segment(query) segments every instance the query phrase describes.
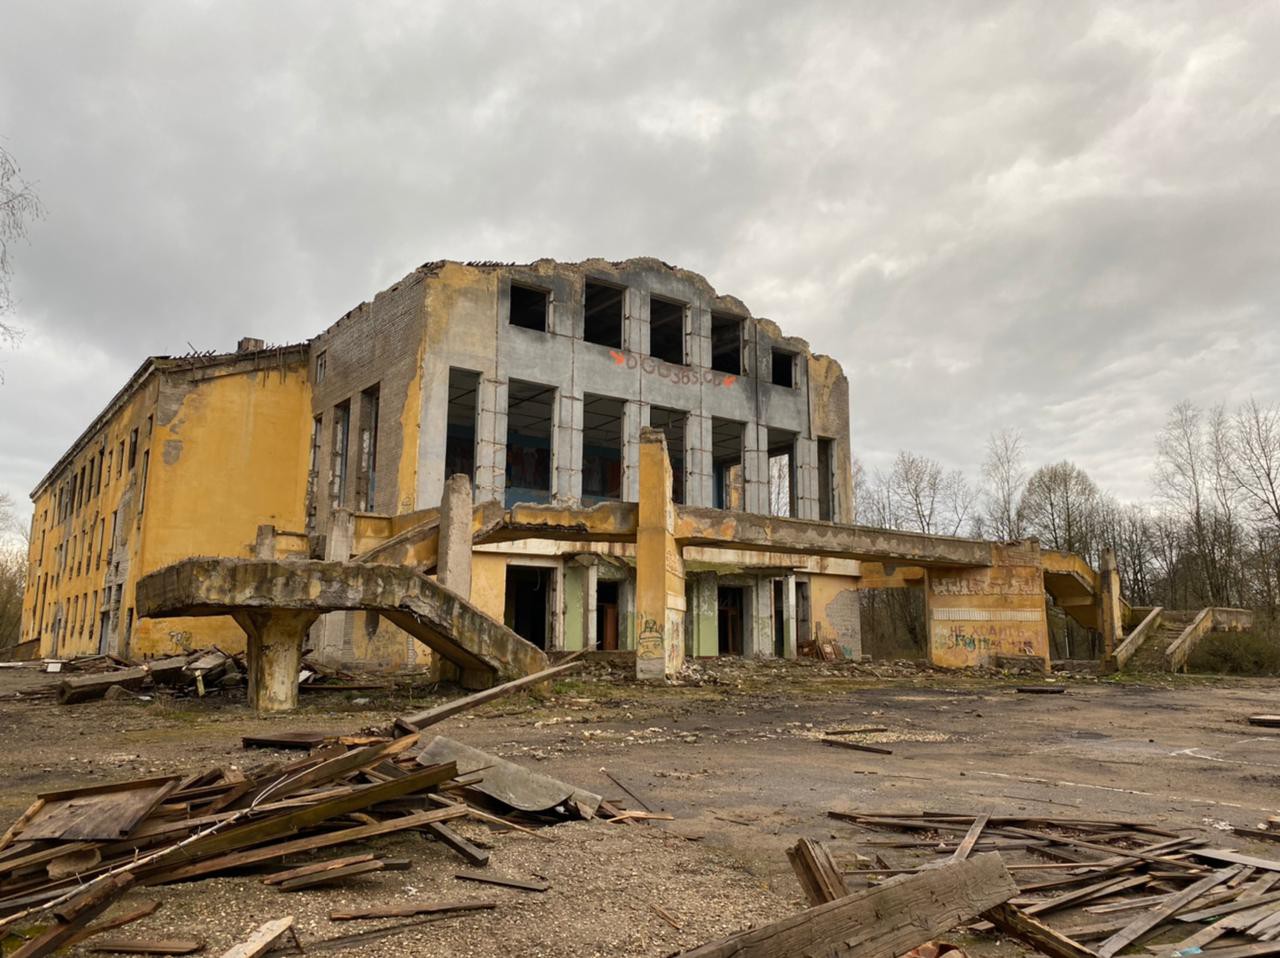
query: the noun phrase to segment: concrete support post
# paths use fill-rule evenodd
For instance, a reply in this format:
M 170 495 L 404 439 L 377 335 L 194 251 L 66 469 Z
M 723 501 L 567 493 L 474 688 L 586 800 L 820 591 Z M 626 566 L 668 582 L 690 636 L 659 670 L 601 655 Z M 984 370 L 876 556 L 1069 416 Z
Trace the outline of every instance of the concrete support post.
M 690 413 L 687 420 L 687 445 L 685 501 L 689 506 L 710 507 L 714 501 L 714 475 L 712 455 L 712 417 L 697 411 Z
M 817 442 L 811 438 L 799 437 L 795 445 L 795 466 L 796 486 L 795 495 L 797 506 L 796 518 L 814 521 L 819 519 L 817 456 Z
M 472 519 L 473 515 L 472 484 L 470 478 L 464 474 L 455 474 L 446 480 L 440 508 L 438 543 L 437 578 L 440 584 L 464 599 L 469 599 L 471 591 L 472 539 Z
M 649 404 L 637 401 L 625 402 L 622 424 L 623 434 L 623 468 L 622 497 L 624 501 L 637 502 L 639 498 L 640 485 L 639 464 L 639 442 L 641 430 L 649 425 Z
M 334 612 L 323 616 L 317 626 L 313 638 L 315 648 L 321 658 L 336 662 L 349 662 L 355 658 L 351 635 L 351 612 Z M 350 510 L 338 509 L 331 513 L 325 537 L 324 559 L 346 561 L 350 559 L 354 545 L 354 515 Z
M 773 657 L 775 653 L 773 612 L 773 584 L 770 576 L 757 576 L 751 591 L 750 607 L 748 612 L 752 619 L 744 644 L 744 655 L 749 656 Z
M 1101 551 L 1099 575 L 1100 587 L 1094 599 L 1100 604 L 1098 621 L 1104 647 L 1104 657 L 1109 657 L 1123 641 L 1123 612 L 1121 602 L 1121 586 L 1115 550 L 1108 547 Z
M 686 354 L 690 365 L 700 367 L 710 367 L 712 358 L 711 341 L 711 315 L 709 307 L 699 304 L 694 304 L 689 307 L 687 347 Z
M 597 613 L 599 570 L 599 565 L 597 561 L 593 561 L 584 567 L 583 586 L 584 593 L 583 612 L 583 647 L 590 650 L 599 648 L 600 637 L 597 633 Z
M 644 428 L 640 436 L 640 478 L 636 546 L 636 677 L 643 681 L 664 681 L 679 672 L 684 661 L 685 577 L 681 550 L 674 537 L 674 507 L 670 496 L 671 468 L 664 435 L 660 430 Z
M 235 619 L 247 635 L 248 701 L 250 707 L 262 712 L 286 711 L 296 709 L 298 702 L 298 681 L 301 653 L 308 631 L 318 613 L 298 611 L 255 611 L 236 612 Z
M 767 427 L 750 421 L 744 429 L 744 452 L 743 456 L 744 488 L 744 511 L 756 514 L 769 515 L 769 496 L 767 434 Z
M 582 493 L 583 426 L 584 413 L 582 396 L 574 396 L 567 382 L 557 390 L 557 416 L 552 438 L 554 454 L 554 471 L 552 495 L 554 499 L 580 501 Z
M 796 575 L 789 575 L 784 578 L 783 597 L 783 629 L 784 633 L 783 642 L 783 657 L 790 659 L 796 658 L 797 652 L 796 617 Z
M 276 559 L 276 531 L 274 526 L 269 524 L 258 525 L 253 557 L 260 559 Z
M 485 376 L 480 379 L 477 400 L 476 469 L 476 496 L 478 501 L 504 501 L 505 487 L 507 415 L 507 381 Z

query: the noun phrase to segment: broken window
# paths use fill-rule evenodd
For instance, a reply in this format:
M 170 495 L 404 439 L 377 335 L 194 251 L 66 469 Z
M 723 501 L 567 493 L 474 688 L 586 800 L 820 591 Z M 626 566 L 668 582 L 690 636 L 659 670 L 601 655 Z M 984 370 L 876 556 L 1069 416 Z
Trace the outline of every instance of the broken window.
M 623 322 L 623 288 L 602 283 L 589 281 L 585 283 L 584 306 L 584 341 L 621 349 Z
M 743 466 L 743 452 L 744 424 L 736 421 L 712 418 L 712 451 L 714 486 L 714 507 L 720 509 L 742 511 L 745 504 L 745 490 Z
M 822 521 L 834 521 L 835 517 L 833 492 L 834 480 L 834 440 L 827 438 L 818 438 L 817 443 L 818 519 Z
M 129 439 L 128 463 L 128 467 L 131 471 L 135 468 L 138 443 L 139 430 L 136 428 L 131 431 Z
M 604 396 L 584 394 L 583 405 L 582 493 L 584 500 L 619 499 L 622 494 L 623 451 L 623 420 L 625 401 Z
M 553 420 L 556 391 L 554 387 L 515 380 L 510 380 L 508 388 L 507 443 L 506 456 L 506 499 L 508 506 L 520 502 L 542 502 L 549 500 L 551 492 Z
M 145 499 L 149 466 L 149 450 L 144 450 L 142 456 L 142 462 L 139 483 L 138 506 L 138 516 L 141 517 L 145 504 Z
M 510 289 L 510 306 L 509 319 L 510 325 L 543 332 L 547 331 L 547 323 L 549 300 L 549 294 L 544 290 L 512 283 Z
M 104 449 L 100 449 L 98 455 L 95 475 L 94 496 L 97 497 L 100 493 L 103 480 L 103 476 L 104 466 L 106 462 L 106 454 Z
M 105 467 L 103 472 L 104 478 L 104 484 L 109 486 L 112 476 L 112 470 L 114 458 L 114 450 L 108 450 L 106 454 Z
M 480 373 L 452 367 L 449 372 L 445 459 L 445 477 L 460 474 L 468 476 L 474 483 L 476 455 L 475 451 Z
M 767 434 L 768 440 L 768 461 L 769 511 L 771 515 L 783 517 L 794 517 L 796 512 L 795 489 L 795 448 L 796 434 L 785 430 L 769 429 Z
M 795 365 L 795 354 L 787 351 L 774 348 L 772 352 L 771 371 L 771 380 L 774 385 L 789 388 L 793 387 L 795 383 L 794 369 Z
M 607 651 L 615 651 L 619 649 L 620 605 L 620 593 L 618 581 L 598 578 L 596 593 L 596 648 Z
M 380 388 L 377 384 L 361 392 L 359 416 L 359 455 L 357 479 L 357 496 L 358 508 L 362 511 L 370 511 L 375 509 L 378 430 Z
M 119 444 L 117 459 L 117 470 L 116 474 L 118 479 L 122 476 L 125 464 L 125 441 L 122 439 Z
M 683 504 L 685 500 L 685 468 L 687 412 L 653 405 L 650 410 L 650 424 L 652 428 L 661 429 L 665 436 L 672 470 L 672 486 L 671 493 L 673 502 Z
M 686 310 L 685 304 L 656 297 L 650 297 L 650 355 L 669 363 L 681 365 L 685 364 L 684 343 L 684 322 Z
M 350 422 L 350 401 L 345 401 L 334 407 L 334 418 L 332 438 L 333 443 L 330 466 L 330 485 L 331 507 L 335 509 L 340 508 L 345 500 L 347 473 L 347 452 Z
M 316 354 L 314 366 L 314 382 L 317 384 L 324 382 L 327 371 L 327 351 L 321 350 Z
M 742 369 L 742 331 L 743 323 L 741 319 L 727 314 L 711 313 L 711 343 L 712 355 L 711 368 L 717 371 L 740 376 Z

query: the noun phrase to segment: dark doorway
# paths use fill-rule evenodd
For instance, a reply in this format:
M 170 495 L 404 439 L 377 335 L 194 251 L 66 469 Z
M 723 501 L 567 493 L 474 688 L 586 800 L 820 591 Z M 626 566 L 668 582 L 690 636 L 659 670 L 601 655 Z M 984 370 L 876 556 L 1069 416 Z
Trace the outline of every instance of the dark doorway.
M 554 607 L 551 600 L 554 587 L 554 569 L 549 567 L 539 567 L 508 565 L 506 571 L 506 582 L 504 624 L 523 638 L 542 649 L 546 649 L 551 632 L 549 610 Z
M 551 490 L 553 417 L 556 391 L 554 387 L 515 380 L 510 380 L 508 388 L 507 445 L 506 454 L 506 505 L 512 505 L 519 502 L 544 502 L 549 499 Z
M 785 582 L 781 579 L 773 579 L 772 583 L 773 629 L 774 656 L 783 657 L 785 653 Z
M 583 402 L 582 499 L 591 502 L 607 499 L 619 499 L 622 495 L 623 458 L 623 421 L 625 404 L 623 400 L 586 393 Z
M 672 500 L 682 505 L 685 501 L 685 469 L 686 425 L 688 414 L 684 411 L 657 406 L 652 406 L 650 410 L 650 425 L 663 431 L 666 440 L 672 471 Z
M 744 423 L 736 421 L 712 418 L 712 447 L 714 482 L 714 507 L 718 509 L 741 511 L 745 508 L 745 490 L 743 468 L 744 444 Z
M 726 586 L 719 586 L 717 590 L 718 596 L 718 649 L 720 655 L 742 655 L 744 646 L 743 626 L 744 622 L 745 592 L 744 587 Z
M 615 348 L 622 348 L 623 310 L 623 289 L 602 283 L 589 281 L 585 283 L 584 298 L 584 328 L 583 337 L 585 341 Z
M 682 303 L 651 297 L 650 304 L 650 355 L 671 364 L 681 365 L 685 364 L 684 343 L 684 321 L 686 306 Z
M 818 438 L 817 444 L 818 496 L 819 517 L 820 521 L 834 521 L 834 511 L 833 484 L 834 480 L 834 440 L 827 438 Z
M 796 594 L 796 637 L 797 649 L 807 645 L 812 642 L 812 632 L 810 602 L 810 586 L 808 582 L 797 581 L 795 586 Z
M 465 474 L 474 481 L 475 473 L 475 443 L 480 373 L 451 367 L 449 375 L 446 423 L 445 478 L 457 474 Z
M 596 637 L 598 649 L 615 652 L 619 647 L 619 582 L 610 580 L 598 579 L 596 593 Z

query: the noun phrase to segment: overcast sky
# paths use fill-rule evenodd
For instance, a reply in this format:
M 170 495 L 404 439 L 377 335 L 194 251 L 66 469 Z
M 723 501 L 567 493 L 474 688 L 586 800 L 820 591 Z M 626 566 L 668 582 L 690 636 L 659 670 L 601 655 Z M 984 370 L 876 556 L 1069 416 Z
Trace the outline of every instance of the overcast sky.
M 0 31 L 0 139 L 36 185 L 48 213 L 14 255 L 21 347 L 0 352 L 0 488 L 21 500 L 146 355 L 232 348 L 243 334 L 278 342 L 306 339 L 425 260 L 656 256 L 695 271 L 842 362 L 851 379 L 854 451 L 874 468 L 906 447 L 976 473 L 987 433 L 1007 425 L 1024 431 L 1031 464 L 1070 457 L 1121 498 L 1147 497 L 1154 434 L 1175 401 L 1280 400 L 1280 3 L 1120 3 L 596 3 L 65 2 L 5 0 Z

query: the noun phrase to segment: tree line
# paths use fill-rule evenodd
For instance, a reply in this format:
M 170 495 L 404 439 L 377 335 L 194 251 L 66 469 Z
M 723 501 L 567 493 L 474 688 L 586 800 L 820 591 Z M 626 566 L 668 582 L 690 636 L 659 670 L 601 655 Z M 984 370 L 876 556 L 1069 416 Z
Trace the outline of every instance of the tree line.
M 1009 541 L 1035 536 L 1044 548 L 1078 553 L 1097 566 L 1102 548 L 1115 548 L 1125 595 L 1133 605 L 1191 609 L 1212 605 L 1251 608 L 1274 621 L 1280 601 L 1280 403 L 1267 405 L 1251 399 L 1233 410 L 1222 404 L 1205 409 L 1185 400 L 1173 407 L 1156 440 L 1150 500 L 1124 503 L 1103 489 L 1080 466 L 1066 460 L 1027 469 L 1023 437 L 1008 428 L 989 436 L 978 482 L 923 455 L 901 450 L 888 470 L 869 472 L 855 463 L 854 478 L 859 523 L 943 535 L 963 535 Z

